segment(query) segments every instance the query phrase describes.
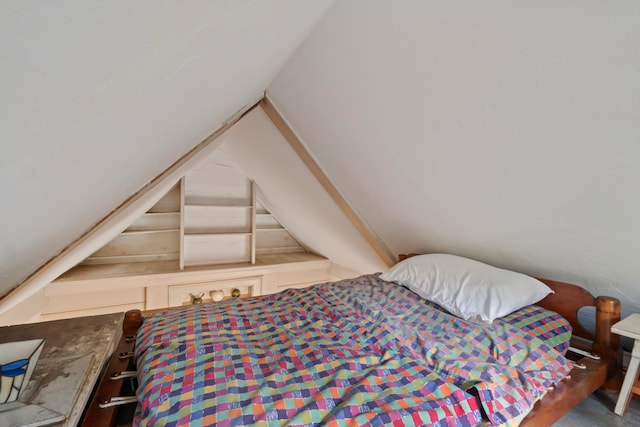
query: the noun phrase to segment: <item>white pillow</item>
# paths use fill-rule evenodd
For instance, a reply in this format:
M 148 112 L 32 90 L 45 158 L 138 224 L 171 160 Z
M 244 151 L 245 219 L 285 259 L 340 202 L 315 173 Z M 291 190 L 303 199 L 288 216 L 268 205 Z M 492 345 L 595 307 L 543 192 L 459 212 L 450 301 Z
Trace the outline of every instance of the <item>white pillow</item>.
M 384 280 L 395 282 L 408 288 L 420 296 L 437 304 L 451 313 L 468 321 L 489 323 L 523 307 L 537 302 L 553 291 L 543 283 L 526 275 L 498 268 L 466 258 L 447 254 L 428 254 L 409 258 L 397 264 L 379 277 Z

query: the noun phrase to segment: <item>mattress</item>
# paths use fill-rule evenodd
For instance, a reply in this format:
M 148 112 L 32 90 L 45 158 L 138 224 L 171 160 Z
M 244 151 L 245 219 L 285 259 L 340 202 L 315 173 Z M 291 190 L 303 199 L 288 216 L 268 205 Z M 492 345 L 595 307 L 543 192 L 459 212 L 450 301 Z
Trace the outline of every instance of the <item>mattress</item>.
M 394 426 L 408 425 L 473 426 L 487 420 L 494 425 L 516 425 L 551 386 L 562 380 L 571 371 L 571 364 L 563 357 L 571 331 L 569 324 L 557 314 L 535 306 L 527 307 L 488 325 L 470 323 L 454 317 L 403 287 L 380 279 L 375 274 L 338 282 L 320 284 L 304 289 L 291 289 L 274 295 L 187 307 L 154 314 L 145 319 L 137 337 L 138 399 L 134 425 L 174 426 L 199 425 L 323 425 Z

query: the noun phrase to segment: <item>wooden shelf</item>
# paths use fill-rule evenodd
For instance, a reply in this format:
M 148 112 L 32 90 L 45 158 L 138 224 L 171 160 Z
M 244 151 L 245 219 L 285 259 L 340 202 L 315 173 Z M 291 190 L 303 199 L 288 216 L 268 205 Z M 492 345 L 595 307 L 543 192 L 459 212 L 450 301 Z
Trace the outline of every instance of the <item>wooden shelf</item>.
M 79 265 L 64 273 L 56 282 L 78 281 L 127 277 L 170 274 L 180 273 L 178 262 L 173 260 L 171 261 L 155 261 L 135 263 L 130 263 L 95 265 Z M 189 272 L 245 269 L 251 267 L 260 268 L 274 266 L 313 262 L 328 261 L 324 257 L 306 252 L 257 254 L 255 265 L 245 262 L 225 264 L 215 264 L 187 267 L 181 272 Z
M 185 237 L 190 236 L 212 237 L 219 236 L 250 236 L 253 234 L 249 232 L 185 232 L 184 235 Z
M 252 206 L 248 205 L 226 204 L 215 204 L 193 203 L 185 203 L 185 207 L 204 208 L 218 209 L 235 208 L 248 209 L 252 209 Z
M 119 235 L 84 261 L 85 265 L 144 263 L 178 260 L 179 270 L 194 266 L 248 262 L 252 264 L 256 262 L 256 253 L 296 253 L 306 251 L 256 197 L 258 190 L 254 182 L 238 169 L 230 166 L 222 153 L 222 158 L 214 156 L 184 176 L 181 181 L 151 208 Z
M 138 230 L 134 230 L 128 229 L 122 232 L 121 235 L 148 235 L 164 233 L 169 232 L 179 232 L 180 229 L 177 227 L 173 228 L 162 228 L 154 229 Z
M 175 252 L 175 253 L 142 254 L 132 255 L 110 256 L 103 256 L 89 257 L 82 263 L 86 265 L 97 264 L 115 264 L 128 263 L 151 262 L 157 261 L 178 260 L 179 258 L 179 253 Z
M 180 212 L 174 212 L 160 213 L 148 212 L 128 227 L 124 232 L 135 231 L 143 231 L 147 230 L 151 231 L 162 230 L 168 230 L 179 229 L 180 225 Z

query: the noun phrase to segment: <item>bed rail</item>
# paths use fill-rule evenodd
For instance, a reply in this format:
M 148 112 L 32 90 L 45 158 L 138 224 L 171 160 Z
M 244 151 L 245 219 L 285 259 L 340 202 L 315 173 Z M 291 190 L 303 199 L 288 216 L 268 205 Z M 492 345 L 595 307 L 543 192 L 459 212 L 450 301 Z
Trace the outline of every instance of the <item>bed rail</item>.
M 124 356 L 133 351 L 135 343 L 135 338 L 137 331 L 142 324 L 141 310 L 131 310 L 126 312 L 123 322 L 123 328 L 119 343 L 111 358 L 110 362 L 103 373 L 89 405 L 86 409 L 81 426 L 84 427 L 111 427 L 117 424 L 123 425 L 118 419 L 118 412 L 122 409 L 117 406 L 112 406 L 105 408 L 100 408 L 100 402 L 109 397 L 121 396 L 130 392 L 127 388 L 128 378 L 123 378 L 111 379 L 113 374 L 119 372 L 127 371 L 133 368 L 133 362 L 131 357 Z

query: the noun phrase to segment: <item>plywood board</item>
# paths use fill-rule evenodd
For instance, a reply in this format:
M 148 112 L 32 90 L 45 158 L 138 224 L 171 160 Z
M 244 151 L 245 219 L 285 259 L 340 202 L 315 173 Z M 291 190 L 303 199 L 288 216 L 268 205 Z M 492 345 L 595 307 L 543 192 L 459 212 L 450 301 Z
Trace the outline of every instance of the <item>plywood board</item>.
M 279 229 L 283 228 L 280 223 L 276 220 L 274 216 L 270 214 L 266 214 L 256 214 L 256 229 Z
M 135 255 L 178 253 L 179 249 L 179 230 L 174 230 L 147 231 L 141 232 L 127 232 L 120 235 L 92 255 L 93 257 L 108 256 Z
M 249 185 L 227 185 L 203 182 L 192 183 L 187 177 L 185 187 L 185 204 L 216 205 L 248 206 L 250 203 L 250 189 Z
M 176 185 L 152 207 L 150 208 L 148 212 L 160 213 L 175 212 L 179 212 L 180 206 L 180 190 L 179 185 Z
M 144 303 L 133 303 L 124 305 L 100 307 L 91 309 L 78 310 L 59 313 L 43 314 L 41 317 L 42 321 L 48 321 L 66 319 L 80 317 L 117 313 L 123 313 L 129 310 L 137 309 L 142 310 L 144 309 Z
M 208 233 L 249 232 L 251 227 L 251 215 L 252 211 L 250 207 L 209 206 L 203 206 L 185 205 L 184 220 L 185 233 Z
M 169 213 L 146 213 L 125 230 L 128 231 L 162 230 L 178 229 L 180 225 L 180 212 L 171 212 Z
M 256 248 L 259 250 L 268 249 L 289 248 L 293 249 L 302 247 L 299 244 L 290 234 L 286 229 L 256 229 Z
M 210 234 L 184 235 L 184 250 L 185 266 L 189 266 L 204 265 L 222 263 L 249 262 L 251 253 L 250 242 L 250 234 L 240 233 L 236 234 Z
M 301 283 L 317 283 L 327 281 L 331 278 L 330 277 L 328 268 L 315 269 L 280 272 L 278 275 L 278 287 L 290 287 L 293 285 Z
M 145 299 L 145 293 L 143 288 L 130 288 L 124 292 L 102 291 L 96 292 L 80 292 L 76 294 L 66 295 L 55 294 L 51 295 L 47 295 L 47 289 L 56 285 L 50 285 L 45 291 L 45 296 L 46 300 L 45 307 L 42 313 L 47 314 L 62 312 L 81 310 L 88 310 L 108 306 L 114 306 L 131 304 L 136 303 L 144 303 Z

